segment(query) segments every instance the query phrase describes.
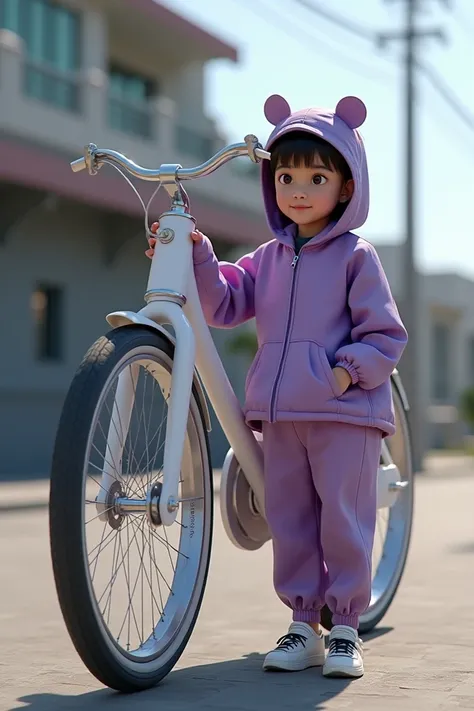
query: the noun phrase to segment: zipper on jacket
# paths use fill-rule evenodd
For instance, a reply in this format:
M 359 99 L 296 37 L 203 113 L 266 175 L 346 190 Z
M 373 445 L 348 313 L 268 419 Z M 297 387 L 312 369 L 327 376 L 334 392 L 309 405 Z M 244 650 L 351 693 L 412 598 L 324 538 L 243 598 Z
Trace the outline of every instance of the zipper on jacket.
M 275 409 L 276 401 L 276 396 L 282 373 L 283 367 L 286 357 L 288 351 L 290 330 L 293 314 L 294 298 L 296 278 L 297 265 L 299 261 L 300 255 L 295 253 L 294 257 L 291 264 L 293 271 L 290 293 L 290 299 L 287 323 L 283 348 L 272 392 L 270 406 L 270 422 L 274 422 L 276 415 Z

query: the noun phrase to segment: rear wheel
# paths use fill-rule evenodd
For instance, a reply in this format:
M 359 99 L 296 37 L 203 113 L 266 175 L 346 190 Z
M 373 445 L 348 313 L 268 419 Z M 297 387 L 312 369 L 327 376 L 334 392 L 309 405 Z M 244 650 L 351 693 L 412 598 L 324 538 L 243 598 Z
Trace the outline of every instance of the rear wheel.
M 363 633 L 372 630 L 384 616 L 391 604 L 402 578 L 407 558 L 411 534 L 414 500 L 414 484 L 409 426 L 402 399 L 396 385 L 392 380 L 392 387 L 396 426 L 396 434 L 386 439 L 390 457 L 398 469 L 398 492 L 392 507 L 378 508 L 372 560 L 373 579 L 371 600 L 368 608 L 360 619 L 359 631 Z M 322 611 L 321 624 L 327 629 L 332 629 L 332 620 L 330 610 L 325 606 Z M 389 465 L 382 454 L 381 467 Z
M 148 328 L 127 326 L 110 332 L 91 347 L 73 380 L 65 402 L 56 438 L 51 477 L 50 512 L 50 537 L 53 568 L 58 596 L 65 623 L 77 651 L 88 668 L 102 683 L 117 690 L 129 692 L 152 687 L 168 674 L 180 657 L 194 628 L 205 588 L 210 558 L 213 518 L 212 474 L 207 433 L 198 395 L 194 388 L 191 397 L 179 492 L 180 506 L 175 523 L 165 528 L 161 523 L 159 509 L 168 397 L 173 363 L 174 347 L 165 336 Z M 129 425 L 120 421 L 123 453 L 118 461 L 108 462 L 107 437 L 111 421 L 119 375 L 130 380 L 133 390 L 133 406 Z M 113 482 L 104 505 L 98 506 L 96 498 L 102 487 L 102 473 L 107 466 L 113 469 Z

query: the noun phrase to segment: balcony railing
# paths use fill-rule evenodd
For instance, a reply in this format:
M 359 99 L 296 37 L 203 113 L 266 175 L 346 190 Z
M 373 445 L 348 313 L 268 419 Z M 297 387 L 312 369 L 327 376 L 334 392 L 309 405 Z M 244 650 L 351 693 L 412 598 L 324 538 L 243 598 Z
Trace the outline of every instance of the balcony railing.
M 49 65 L 35 63 L 30 60 L 26 60 L 24 66 L 24 90 L 27 96 L 37 99 L 61 109 L 72 112 L 77 112 L 80 108 L 80 83 L 77 74 L 64 72 L 60 71 Z
M 189 125 L 180 120 L 180 110 L 170 98 L 154 97 L 149 101 L 125 101 L 112 92 L 105 72 L 95 67 L 85 67 L 79 73 L 71 75 L 42 64 L 33 63 L 27 56 L 21 38 L 9 31 L 0 29 L 0 132 L 49 146 L 68 155 L 76 155 L 89 140 L 102 146 L 117 148 L 143 165 L 157 165 L 161 162 L 180 162 L 185 166 L 195 165 L 209 158 L 222 146 L 223 140 L 211 125 Z M 234 162 L 220 176 L 211 176 L 205 181 L 199 181 L 193 188 L 196 192 L 211 196 L 213 200 L 222 200 L 224 204 L 237 195 L 239 202 L 253 210 L 260 210 L 260 196 L 254 185 L 259 170 L 244 159 Z
M 109 93 L 108 100 L 108 125 L 115 130 L 140 138 L 153 139 L 153 110 L 150 102 L 138 102 L 133 104 Z

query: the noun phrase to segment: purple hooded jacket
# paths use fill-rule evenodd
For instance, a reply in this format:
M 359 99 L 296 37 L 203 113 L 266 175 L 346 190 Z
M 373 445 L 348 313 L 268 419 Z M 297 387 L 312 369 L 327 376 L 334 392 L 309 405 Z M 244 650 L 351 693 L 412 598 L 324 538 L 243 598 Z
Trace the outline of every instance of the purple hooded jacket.
M 380 261 L 372 245 L 352 232 L 366 222 L 369 203 L 368 171 L 362 139 L 356 129 L 365 120 L 365 105 L 353 96 L 342 99 L 334 112 L 312 108 L 292 113 L 283 97 L 273 96 L 265 104 L 266 117 L 276 126 L 267 142 L 267 151 L 279 136 L 292 130 L 303 130 L 318 135 L 333 145 L 346 159 L 355 182 L 353 196 L 342 216 L 306 243 L 296 258 L 294 246 L 296 227 L 278 210 L 270 161 L 262 161 L 262 187 L 267 219 L 275 238 L 234 263 L 218 262 L 208 238 L 194 245 L 194 266 L 199 294 L 208 325 L 231 329 L 255 316 L 259 348 L 246 380 L 245 417 L 253 428 L 260 429 L 262 421 L 336 421 L 380 428 L 385 435 L 393 434 L 395 429 L 390 377 L 403 352 L 407 337 Z M 342 393 L 332 372 L 335 365 L 345 368 L 351 376 L 351 384 L 346 392 Z

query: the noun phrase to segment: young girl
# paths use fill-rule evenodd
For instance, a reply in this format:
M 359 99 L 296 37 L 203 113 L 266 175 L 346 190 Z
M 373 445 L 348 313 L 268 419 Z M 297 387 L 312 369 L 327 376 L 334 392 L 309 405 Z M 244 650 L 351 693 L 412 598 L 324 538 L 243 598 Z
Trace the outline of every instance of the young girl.
M 322 664 L 324 676 L 363 676 L 362 646 L 357 633 L 360 614 L 366 610 L 371 598 L 371 560 L 376 514 L 376 482 L 382 437 L 395 433 L 390 378 L 408 340 L 374 247 L 351 231 L 365 223 L 370 200 L 365 150 L 357 129 L 366 119 L 366 106 L 354 96 L 341 99 L 335 112 L 312 108 L 292 113 L 284 98 L 274 95 L 265 104 L 265 116 L 275 127 L 266 146 L 272 161 L 262 161 L 262 187 L 267 219 L 275 238 L 233 264 L 217 261 L 209 239 L 197 231 L 192 235 L 195 273 L 201 301 L 209 326 L 230 328 L 255 317 L 259 348 L 246 380 L 245 416 L 250 427 L 263 430 L 266 514 L 273 541 L 275 590 L 280 598 L 292 611 L 293 623 L 264 661 L 264 669 L 300 670 Z M 319 613 L 326 602 L 334 619 L 326 658 Z M 147 255 L 152 257 L 155 241 L 152 237 Z

